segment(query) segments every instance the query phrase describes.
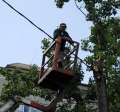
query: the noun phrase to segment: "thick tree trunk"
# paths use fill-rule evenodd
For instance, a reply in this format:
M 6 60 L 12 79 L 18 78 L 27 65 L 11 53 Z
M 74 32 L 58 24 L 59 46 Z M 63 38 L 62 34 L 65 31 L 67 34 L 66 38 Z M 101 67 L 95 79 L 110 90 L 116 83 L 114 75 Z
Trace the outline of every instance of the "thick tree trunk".
M 103 67 L 101 67 L 99 66 L 103 64 L 99 63 L 96 70 L 95 68 L 93 71 L 93 72 L 96 82 L 96 86 L 98 101 L 98 106 L 99 112 L 109 112 L 108 109 L 108 103 L 107 94 L 106 79 L 105 73 L 103 71 Z

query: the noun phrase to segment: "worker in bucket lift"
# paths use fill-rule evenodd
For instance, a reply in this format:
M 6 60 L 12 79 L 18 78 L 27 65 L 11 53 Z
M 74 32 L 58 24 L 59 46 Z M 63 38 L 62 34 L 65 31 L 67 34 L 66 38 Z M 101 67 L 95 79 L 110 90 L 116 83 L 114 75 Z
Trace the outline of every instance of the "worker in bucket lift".
M 58 37 L 59 37 L 59 36 L 63 38 L 62 41 L 60 51 L 60 57 L 58 61 L 58 67 L 61 68 L 64 66 L 62 65 L 63 59 L 65 54 L 64 53 L 66 42 L 66 40 L 72 42 L 72 39 L 66 31 L 67 26 L 66 25 L 65 23 L 61 23 L 59 27 L 59 28 L 56 29 L 53 34 L 54 40 Z

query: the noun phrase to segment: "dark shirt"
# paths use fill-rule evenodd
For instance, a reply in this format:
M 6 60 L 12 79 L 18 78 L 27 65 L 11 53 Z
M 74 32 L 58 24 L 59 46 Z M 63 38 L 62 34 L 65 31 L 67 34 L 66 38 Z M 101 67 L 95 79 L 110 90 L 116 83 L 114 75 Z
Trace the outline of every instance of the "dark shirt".
M 65 31 L 61 31 L 60 29 L 56 29 L 53 34 L 54 40 L 59 36 L 63 37 L 61 38 L 68 37 L 66 38 L 71 38 L 67 32 Z M 66 42 L 65 40 L 62 40 L 61 49 L 61 51 L 64 51 Z

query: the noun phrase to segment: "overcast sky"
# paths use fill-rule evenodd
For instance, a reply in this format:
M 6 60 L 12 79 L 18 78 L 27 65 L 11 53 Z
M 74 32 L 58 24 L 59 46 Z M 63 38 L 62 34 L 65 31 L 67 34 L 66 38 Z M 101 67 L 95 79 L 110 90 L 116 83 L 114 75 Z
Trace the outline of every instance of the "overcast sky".
M 36 64 L 39 66 L 41 63 L 41 55 L 42 57 L 41 48 L 41 41 L 44 37 L 48 37 L 46 35 L 41 32 L 33 26 L 23 18 L 11 9 L 5 4 L 0 0 L 0 66 L 6 66 L 7 64 L 14 63 Z M 60 9 L 56 8 L 56 6 L 54 2 L 54 0 L 5 0 L 8 2 L 18 10 L 33 21 L 36 24 L 43 29 L 52 36 L 54 30 L 61 22 L 65 22 L 68 26 L 67 30 L 73 39 L 79 42 L 80 42 L 81 39 L 86 38 L 87 38 L 90 32 L 90 29 L 91 23 L 86 21 L 84 15 L 75 7 L 74 0 L 70 0 L 72 1 L 68 4 L 65 4 L 63 9 Z M 79 56 L 82 58 L 87 54 L 83 52 L 79 51 Z M 87 76 L 86 79 L 84 80 L 87 80 Z

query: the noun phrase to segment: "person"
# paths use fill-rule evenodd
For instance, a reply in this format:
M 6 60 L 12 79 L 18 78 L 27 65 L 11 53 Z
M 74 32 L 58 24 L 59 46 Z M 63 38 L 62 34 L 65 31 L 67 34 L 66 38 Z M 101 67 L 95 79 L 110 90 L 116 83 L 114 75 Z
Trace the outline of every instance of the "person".
M 54 40 L 58 38 L 59 36 L 63 38 L 62 41 L 60 51 L 60 57 L 58 61 L 58 67 L 61 68 L 63 67 L 63 63 L 62 65 L 63 59 L 65 54 L 64 53 L 66 42 L 66 40 L 72 42 L 72 39 L 69 35 L 66 30 L 67 27 L 65 23 L 61 23 L 59 27 L 60 28 L 55 29 L 54 33 L 53 34 L 53 38 Z

